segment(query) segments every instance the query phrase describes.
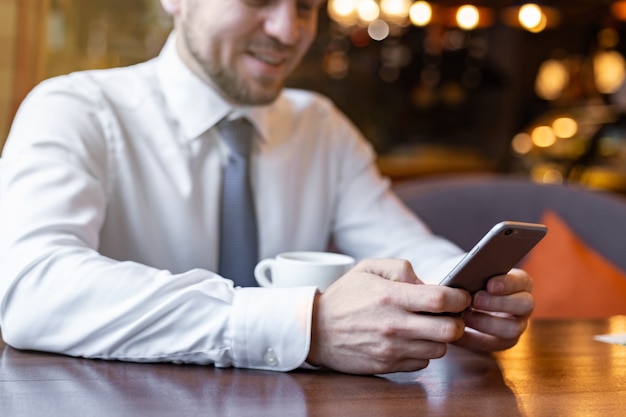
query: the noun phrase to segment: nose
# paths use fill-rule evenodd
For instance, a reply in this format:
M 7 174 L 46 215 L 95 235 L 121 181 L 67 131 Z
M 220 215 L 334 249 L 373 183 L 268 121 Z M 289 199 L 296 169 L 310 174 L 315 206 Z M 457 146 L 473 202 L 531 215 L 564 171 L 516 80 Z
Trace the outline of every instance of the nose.
M 275 3 L 275 6 L 268 11 L 265 22 L 265 32 L 270 36 L 276 39 L 286 45 L 291 45 L 295 44 L 300 34 L 299 19 L 296 1 L 290 0 L 280 0 Z

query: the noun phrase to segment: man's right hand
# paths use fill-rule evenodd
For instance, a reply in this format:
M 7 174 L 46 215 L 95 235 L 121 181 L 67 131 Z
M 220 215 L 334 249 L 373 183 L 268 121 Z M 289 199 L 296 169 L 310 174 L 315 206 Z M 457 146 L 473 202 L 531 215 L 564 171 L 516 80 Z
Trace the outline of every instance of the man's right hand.
M 408 261 L 389 259 L 370 259 L 362 261 L 316 298 L 313 314 L 311 346 L 307 362 L 319 366 L 327 367 L 342 372 L 358 374 L 377 374 L 418 370 L 426 367 L 431 359 L 442 357 L 446 351 L 447 344 L 460 338 L 465 330 L 462 318 L 446 315 L 418 314 L 423 313 L 459 313 L 469 307 L 471 300 L 470 294 L 462 290 L 435 285 L 424 285 L 416 276 Z

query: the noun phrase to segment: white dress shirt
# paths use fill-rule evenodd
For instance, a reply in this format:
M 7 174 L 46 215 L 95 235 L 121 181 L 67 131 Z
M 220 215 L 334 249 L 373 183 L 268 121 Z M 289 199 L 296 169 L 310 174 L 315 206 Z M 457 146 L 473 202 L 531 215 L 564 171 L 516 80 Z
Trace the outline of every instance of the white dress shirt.
M 430 234 L 426 227 L 391 194 L 388 182 L 376 172 L 373 149 L 352 124 L 327 99 L 310 92 L 286 89 L 271 106 L 234 108 L 188 70 L 178 56 L 171 38 L 157 59 L 126 68 L 75 73 L 43 82 L 26 98 L 16 117 L 0 163 L 0 325 L 5 342 L 17 348 L 36 349 L 85 357 L 139 361 L 167 361 L 290 371 L 303 364 L 309 351 L 312 305 L 316 288 L 234 288 L 232 282 L 217 275 L 219 203 L 222 166 L 228 151 L 213 126 L 232 112 L 249 116 L 257 130 L 251 170 L 259 228 L 259 259 L 289 250 L 326 250 L 331 236 L 338 249 L 359 259 L 366 257 L 402 257 L 410 260 L 421 277 L 425 277 L 445 260 L 461 253 L 457 247 Z

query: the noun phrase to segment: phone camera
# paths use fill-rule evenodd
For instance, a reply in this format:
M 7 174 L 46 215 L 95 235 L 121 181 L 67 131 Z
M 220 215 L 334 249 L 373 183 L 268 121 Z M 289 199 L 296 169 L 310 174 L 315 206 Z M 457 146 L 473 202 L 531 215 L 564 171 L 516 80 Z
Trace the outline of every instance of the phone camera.
M 507 235 L 507 236 L 512 234 L 513 232 L 513 230 L 512 229 L 508 229 L 506 230 L 505 230 L 504 234 Z

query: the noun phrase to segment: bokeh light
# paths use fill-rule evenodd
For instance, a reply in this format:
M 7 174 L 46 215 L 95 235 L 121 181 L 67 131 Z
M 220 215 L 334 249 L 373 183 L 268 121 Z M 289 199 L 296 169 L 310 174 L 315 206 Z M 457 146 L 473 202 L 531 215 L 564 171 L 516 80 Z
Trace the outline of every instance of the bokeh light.
M 565 139 L 572 138 L 578 131 L 578 123 L 573 119 L 569 117 L 561 117 L 554 120 L 552 124 L 552 129 L 556 137 Z
M 372 39 L 377 41 L 381 41 L 388 37 L 390 32 L 389 25 L 385 21 L 378 18 L 368 25 L 368 34 Z
M 536 146 L 542 148 L 546 148 L 551 146 L 555 144 L 557 138 L 553 131 L 551 127 L 547 126 L 539 126 L 532 129 L 531 135 L 532 143 Z
M 534 147 L 530 135 L 526 133 L 518 133 L 513 139 L 511 143 L 512 150 L 519 155 L 524 155 L 529 153 Z
M 554 100 L 560 97 L 563 91 L 569 82 L 569 73 L 567 68 L 564 63 L 556 59 L 548 59 L 540 66 L 535 84 L 535 91 L 539 97 L 548 100 Z
M 528 3 L 520 7 L 518 18 L 520 23 L 525 29 L 530 30 L 537 27 L 542 23 L 543 13 L 540 7 L 536 4 L 532 3 Z
M 458 10 L 456 16 L 456 20 L 459 27 L 466 30 L 471 30 L 477 27 L 480 19 L 480 14 L 478 10 L 475 6 L 471 5 L 462 5 Z
M 431 22 L 433 13 L 432 7 L 428 2 L 424 1 L 416 1 L 411 7 L 409 11 L 409 16 L 410 20 L 414 25 L 422 27 L 427 25 Z
M 612 94 L 622 85 L 625 75 L 625 66 L 624 59 L 620 53 L 616 51 L 603 51 L 595 54 L 593 61 L 595 83 L 599 92 L 605 94 Z
M 376 2 L 372 0 L 362 0 L 358 2 L 356 9 L 358 14 L 358 15 L 363 21 L 368 22 L 372 22 L 378 18 L 380 14 L 380 8 Z

